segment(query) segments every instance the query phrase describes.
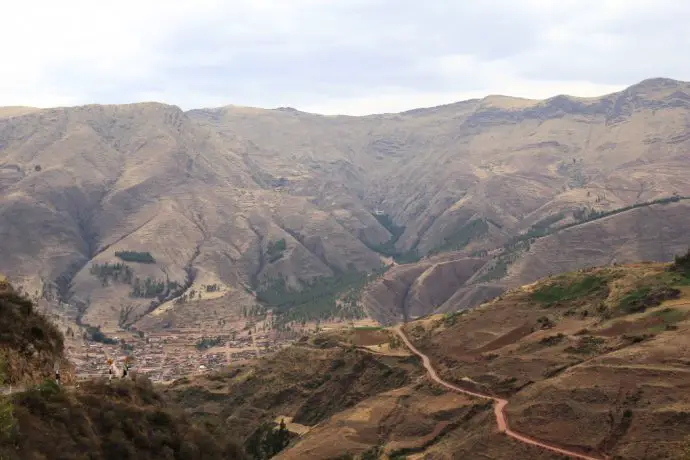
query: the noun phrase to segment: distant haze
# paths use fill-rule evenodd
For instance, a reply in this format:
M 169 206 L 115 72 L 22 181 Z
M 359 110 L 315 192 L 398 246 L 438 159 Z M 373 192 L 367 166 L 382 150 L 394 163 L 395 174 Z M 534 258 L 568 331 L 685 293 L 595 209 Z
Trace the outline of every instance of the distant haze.
M 3 47 L 3 70 L 0 74 L 0 106 L 25 105 L 42 107 L 94 103 L 124 103 L 153 100 L 177 105 L 185 109 L 233 104 L 270 108 L 284 106 L 325 114 L 364 114 L 397 111 L 495 94 L 540 98 L 563 93 L 578 96 L 593 96 L 615 91 L 646 78 L 660 76 L 690 81 L 690 36 L 685 31 L 690 18 L 690 3 L 682 0 L 484 0 L 480 2 L 396 0 L 201 0 L 172 2 L 160 0 L 107 2 L 27 0 L 3 5 L 4 24 L 0 31 Z

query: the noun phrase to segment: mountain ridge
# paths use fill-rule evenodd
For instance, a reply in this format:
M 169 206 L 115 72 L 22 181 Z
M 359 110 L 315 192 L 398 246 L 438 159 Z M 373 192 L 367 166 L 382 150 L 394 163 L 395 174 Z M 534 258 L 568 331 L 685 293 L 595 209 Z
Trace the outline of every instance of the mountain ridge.
M 179 105 L 150 100 L 121 103 L 97 104 L 99 103 L 80 104 L 65 106 L 36 107 L 32 106 L 12 106 L 0 107 L 0 117 L 5 112 L 16 112 L 58 109 L 66 109 L 96 107 L 105 107 L 158 104 L 176 108 L 186 113 L 196 111 L 215 111 L 223 109 L 232 109 L 256 111 L 279 111 L 291 113 L 296 113 L 326 117 L 345 117 L 362 118 L 389 115 L 396 115 L 411 114 L 427 110 L 433 110 L 463 104 L 488 102 L 505 99 L 533 103 L 547 102 L 554 99 L 564 98 L 584 101 L 600 99 L 627 91 L 653 87 L 676 85 L 686 83 L 685 81 L 664 77 L 650 77 L 628 86 L 621 90 L 597 96 L 578 96 L 567 94 L 559 94 L 542 99 L 517 96 L 499 93 L 490 93 L 483 97 L 467 99 L 434 106 L 423 107 L 395 112 L 380 112 L 364 115 L 353 115 L 339 114 L 329 115 L 316 112 L 308 112 L 292 107 L 281 107 L 271 108 L 230 104 L 211 107 L 202 107 L 186 109 L 182 109 Z

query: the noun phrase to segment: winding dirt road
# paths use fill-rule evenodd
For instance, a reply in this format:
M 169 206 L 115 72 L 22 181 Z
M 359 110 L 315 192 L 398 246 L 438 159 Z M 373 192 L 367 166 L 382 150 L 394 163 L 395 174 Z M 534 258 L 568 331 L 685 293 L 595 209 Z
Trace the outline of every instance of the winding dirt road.
M 469 391 L 453 385 L 441 379 L 436 372 L 431 363 L 429 357 L 419 351 L 411 342 L 402 330 L 402 326 L 398 325 L 394 329 L 411 351 L 422 359 L 424 366 L 432 380 L 450 390 L 485 399 L 490 399 L 494 401 L 494 413 L 499 431 L 520 442 L 545 449 L 553 452 L 575 458 L 586 460 L 607 460 L 607 457 L 595 457 L 586 455 L 565 449 L 543 442 L 536 440 L 518 433 L 509 428 L 505 412 L 505 408 L 508 403 L 505 399 L 498 398 L 485 394 Z

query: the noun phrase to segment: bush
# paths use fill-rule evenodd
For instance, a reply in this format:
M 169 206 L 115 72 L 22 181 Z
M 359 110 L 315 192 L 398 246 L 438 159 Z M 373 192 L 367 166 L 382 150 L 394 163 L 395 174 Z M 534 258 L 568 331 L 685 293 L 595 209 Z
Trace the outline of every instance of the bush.
M 690 248 L 685 254 L 681 255 L 675 255 L 674 261 L 670 267 L 671 271 L 681 272 L 686 274 L 690 273 Z
M 281 239 L 275 242 L 269 242 L 267 250 L 268 260 L 269 258 L 269 263 L 273 263 L 282 258 L 283 254 L 286 249 L 286 239 Z
M 561 333 L 558 333 L 558 334 L 542 338 L 539 342 L 540 344 L 548 346 L 553 346 L 558 344 L 562 342 L 562 341 L 565 337 L 565 335 Z
M 620 299 L 618 308 L 627 314 L 643 312 L 648 308 L 660 305 L 663 301 L 678 298 L 681 292 L 677 289 L 665 286 L 642 286 L 626 294 Z
M 549 304 L 573 300 L 591 295 L 596 293 L 608 291 L 608 287 L 605 279 L 595 275 L 588 275 L 580 279 L 572 281 L 564 280 L 554 283 L 542 286 L 531 294 L 531 298 L 535 301 Z

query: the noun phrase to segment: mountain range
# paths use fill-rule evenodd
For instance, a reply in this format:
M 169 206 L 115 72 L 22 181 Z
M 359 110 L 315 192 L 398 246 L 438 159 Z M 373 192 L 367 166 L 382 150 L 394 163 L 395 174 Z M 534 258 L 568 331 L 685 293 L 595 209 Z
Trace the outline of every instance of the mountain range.
M 363 116 L 321 116 L 286 107 L 272 110 L 232 106 L 186 111 L 159 103 L 41 109 L 22 107 L 0 108 L 0 272 L 36 298 L 67 308 L 78 321 L 107 329 L 203 326 L 261 304 L 277 304 L 297 291 L 309 295 L 321 286 L 352 287 L 358 273 L 375 273 L 358 292 L 353 307 L 385 324 L 433 313 L 471 307 L 508 289 L 566 269 L 643 259 L 669 260 L 688 245 L 684 230 L 690 223 L 686 196 L 690 196 L 689 130 L 690 83 L 655 77 L 616 93 L 594 98 L 558 96 L 542 101 L 496 96 L 394 114 Z

